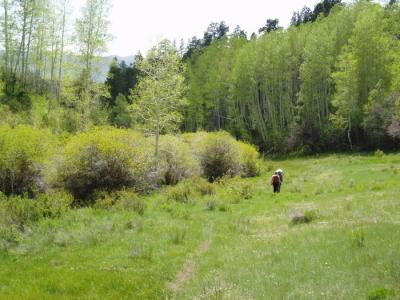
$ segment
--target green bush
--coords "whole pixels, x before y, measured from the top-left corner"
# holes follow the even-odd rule
[[[207,132],[189,133],[182,135],[182,140],[190,145],[193,154],[200,162],[203,174],[212,182],[223,177],[230,177],[238,175],[245,177],[251,177],[260,175],[261,163],[258,152],[255,147],[246,143],[238,141],[225,131],[206,133]]]
[[[214,184],[209,182],[205,179],[200,177],[194,177],[192,178],[186,179],[178,184],[174,186],[168,187],[165,192],[167,200],[173,201],[181,203],[187,203],[192,202],[195,197],[198,196],[202,197],[208,195],[214,195],[216,193]]]
[[[240,155],[240,150],[235,139],[225,132],[215,132],[206,134],[199,144],[198,147],[200,161],[204,174],[210,181],[214,181],[224,176],[234,176],[240,174],[241,170]]]
[[[47,194],[41,194],[35,199],[28,198],[23,196],[16,195],[6,198],[0,199],[0,216],[3,224],[14,225],[23,230],[24,226],[38,221],[43,218],[57,218],[63,215],[69,208],[73,200],[71,195],[62,191],[57,192],[51,192]]]
[[[237,141],[240,151],[240,153],[241,173],[243,177],[252,177],[259,176],[261,172],[261,166],[260,155],[256,148],[252,145],[243,142]]]
[[[70,207],[73,202],[73,198],[72,195],[64,191],[58,191],[54,192],[50,192],[45,194],[41,194],[37,197],[36,202],[41,212],[41,215],[46,218],[56,218],[61,217],[64,213],[68,211]]]
[[[5,126],[0,126],[0,191],[8,195],[14,194],[19,195],[27,193],[32,197],[38,192],[45,189],[45,185],[43,177],[43,172],[45,159],[50,155],[53,149],[55,139],[48,131],[40,130],[27,126],[19,126],[12,128]]]
[[[21,238],[21,233],[18,229],[17,226],[8,224],[1,224],[0,222],[0,251],[3,250],[7,251],[9,248],[18,244]]]
[[[41,219],[43,215],[39,205],[36,200],[16,195],[11,197],[4,201],[2,201],[2,207],[0,208],[6,216],[5,223],[10,225],[14,225],[23,230],[25,225],[35,222]]]
[[[374,156],[376,157],[380,157],[380,158],[384,156],[386,154],[381,150],[379,149],[375,151]]]
[[[200,167],[198,161],[193,158],[189,145],[183,142],[178,138],[170,135],[166,135],[160,137],[159,159],[159,163],[161,179],[164,184],[172,185],[176,184],[184,179],[200,175]]]
[[[189,185],[190,186],[193,193],[198,193],[200,196],[213,195],[216,193],[215,186],[214,184],[209,182],[205,179],[200,177],[195,177],[185,181],[185,183]]]
[[[95,190],[100,190],[111,191],[120,189],[124,187],[131,187],[138,191],[144,191],[153,185],[157,179],[156,173],[153,168],[154,164],[153,159],[153,153],[149,150],[151,147],[143,136],[133,131],[124,129],[102,128],[96,128],[89,131],[76,135],[69,140],[65,148],[64,158],[58,166],[57,178],[64,188],[69,191],[74,195],[75,199],[79,199],[81,204],[87,204],[88,200]]]
[[[166,194],[167,200],[173,201],[181,203],[186,203],[190,202],[191,194],[192,196],[192,191],[191,186],[186,182],[184,182],[172,187],[170,187],[166,190]]]
[[[185,228],[177,227],[172,228],[172,230],[168,233],[170,242],[176,245],[184,244],[182,243],[184,242],[187,232]]]
[[[120,190],[122,191],[118,191],[110,193],[103,191],[96,193],[96,200],[93,207],[100,209],[111,209],[118,210],[133,211],[139,214],[139,215],[143,215],[145,210],[146,206],[145,202],[135,193],[130,191]]]
[[[117,199],[115,206],[116,209],[128,211],[133,211],[139,214],[139,215],[143,215],[145,211],[146,205],[143,199],[141,198],[136,194],[132,192],[122,191],[120,191],[116,193]]]
[[[363,230],[354,230],[356,231],[352,231],[352,243],[357,247],[361,248],[365,247],[365,234]]]

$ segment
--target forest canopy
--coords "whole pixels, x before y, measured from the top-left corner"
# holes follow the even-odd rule
[[[109,125],[140,130],[146,135],[155,135],[181,132],[212,131],[226,130],[237,138],[257,145],[263,152],[274,153],[297,152],[306,153],[336,150],[394,148],[400,144],[400,7],[397,1],[391,1],[385,6],[364,0],[346,3],[336,0],[323,0],[312,9],[306,7],[294,13],[289,28],[280,27],[278,19],[268,19],[258,32],[249,36],[238,26],[233,30],[223,21],[209,24],[202,38],[193,37],[187,44],[177,47],[175,42],[162,41],[145,55],[138,53],[131,64],[115,59],[111,62],[105,83],[96,81],[96,73],[110,37],[108,19],[110,3],[105,0],[86,1],[80,17],[76,20],[70,20],[69,0],[15,1],[3,0],[1,29],[2,61],[0,108],[0,123],[15,126],[20,124],[49,129],[56,133],[76,133],[97,126]]]

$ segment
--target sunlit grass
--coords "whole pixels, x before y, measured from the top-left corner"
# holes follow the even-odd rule
[[[229,180],[214,184],[216,192],[184,192],[186,201],[180,201],[179,188],[174,191],[174,198],[163,192],[145,197],[146,207],[142,216],[134,211],[94,209],[90,208],[72,210],[57,220],[44,220],[30,226],[6,247],[0,248],[0,299],[67,299],[76,298],[161,299],[171,298],[186,299],[368,299],[371,295],[382,294],[395,299],[400,297],[400,155],[386,155],[382,157],[359,155],[331,155],[318,158],[266,161],[265,168],[271,170],[257,178]],[[285,181],[280,195],[274,195],[269,184],[270,171],[279,167],[285,170]],[[310,221],[292,224],[294,214],[310,216]]]

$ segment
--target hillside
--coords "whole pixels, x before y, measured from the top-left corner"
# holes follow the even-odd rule
[[[309,158],[265,161],[263,176],[250,179],[228,179],[204,189],[196,180],[140,199],[134,206],[100,207],[70,210],[58,219],[46,219],[30,225],[21,233],[0,233],[0,299],[71,299],[75,298],[156,299],[378,299],[400,298],[400,185],[400,154],[383,156],[377,155],[334,155]],[[285,180],[281,194],[274,195],[269,184],[271,171],[279,167],[285,170]]]

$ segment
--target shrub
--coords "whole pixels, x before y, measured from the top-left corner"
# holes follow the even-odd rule
[[[385,154],[382,150],[378,149],[377,149],[374,154],[375,157],[383,157]]]
[[[209,182],[203,178],[199,177],[196,177],[186,181],[187,184],[191,187],[193,192],[200,194],[202,196],[210,195],[214,195],[215,193],[215,185]]]
[[[64,213],[68,211],[73,201],[72,195],[64,191],[55,191],[44,194],[41,194],[37,197],[36,202],[41,212],[41,215],[46,218],[57,218],[61,217]]]
[[[116,193],[117,200],[115,206],[116,209],[129,211],[133,211],[140,215],[143,215],[145,211],[146,205],[143,199],[142,199],[136,194],[132,192],[122,191]]]
[[[182,140],[190,145],[194,156],[199,160],[202,169],[202,173],[212,182],[226,176],[230,177],[240,175],[243,177],[250,177],[259,175],[261,171],[260,167],[261,163],[258,152],[255,147],[246,143],[237,141],[228,133],[222,131],[209,133],[203,132],[193,133],[189,133],[182,135]]]
[[[241,173],[243,177],[252,177],[259,176],[261,172],[261,168],[260,155],[259,153],[254,146],[243,142],[237,142],[240,150],[240,161],[241,165],[242,173]]]
[[[144,228],[144,221],[141,219],[137,219],[129,221],[128,221],[125,226],[127,229],[136,231],[137,232],[142,232]]]
[[[253,183],[234,180],[232,183],[229,183],[229,189],[230,193],[234,196],[240,197],[241,199],[245,199],[247,200],[252,198],[254,194],[255,190]]]
[[[12,196],[7,199],[0,200],[0,216],[4,223],[16,225],[19,229],[24,229],[24,226],[31,223],[36,222],[43,218],[58,218],[68,210],[73,200],[71,195],[62,191],[57,192],[52,192],[48,194],[41,194],[35,199],[33,199],[18,195]]]
[[[76,199],[83,200],[81,203],[85,204],[94,191],[99,190],[113,191],[125,187],[131,187],[138,191],[143,191],[151,187],[155,182],[157,178],[153,168],[153,154],[149,152],[149,146],[146,140],[140,134],[130,130],[106,128],[97,128],[90,131],[76,135],[69,140],[65,148],[64,160],[58,165],[58,181],[69,191],[73,194]]]
[[[2,209],[6,214],[6,221],[8,224],[12,224],[16,226],[23,231],[25,225],[37,221],[44,216],[43,215],[39,205],[36,200],[20,196],[13,196],[6,200],[7,201],[2,201]]]
[[[105,209],[113,209],[118,210],[133,211],[139,214],[139,215],[143,215],[146,207],[145,203],[136,193],[122,190],[123,191],[118,191],[110,193],[103,191],[96,193],[96,200],[94,204],[94,208]]]
[[[360,230],[357,230],[352,232],[352,242],[356,247],[363,248],[365,245],[365,236],[364,231]]]
[[[208,200],[207,200],[205,204],[205,209],[210,211],[214,211],[217,205],[217,201],[213,198],[212,198]]]
[[[3,250],[8,251],[9,248],[18,244],[21,238],[21,234],[16,225],[2,224],[0,222],[0,251]]]
[[[205,176],[212,182],[224,176],[234,176],[240,174],[241,170],[240,155],[240,150],[234,138],[224,132],[207,133],[198,146],[199,148],[199,156],[201,165]]]
[[[183,228],[178,227],[174,227],[169,233],[169,239],[173,244],[178,245],[183,243],[187,233],[185,229]]]
[[[218,202],[217,205],[218,210],[222,212],[227,212],[231,210],[230,206],[229,205],[228,201],[224,200],[222,200]]]
[[[105,191],[99,191],[98,193],[97,191],[94,197],[96,199],[93,206],[96,209],[103,209],[108,210],[113,208],[117,200],[117,199],[114,195],[109,193]]]
[[[206,179],[198,177],[187,179],[175,186],[167,188],[165,193],[166,195],[166,199],[170,201],[174,201],[180,203],[189,203],[193,202],[194,198],[198,196],[202,197],[208,195],[215,195],[215,188],[214,184],[210,183]]]
[[[186,178],[200,175],[200,167],[198,161],[193,158],[189,145],[183,142],[178,138],[170,135],[160,136],[159,161],[161,179],[164,184],[172,185],[176,184]]]
[[[166,195],[168,200],[175,201],[181,203],[186,203],[190,202],[190,198],[192,191],[190,185],[185,182],[175,186],[168,189],[167,188]]]
[[[16,194],[21,195],[27,193],[32,197],[39,191],[44,190],[45,187],[42,173],[45,158],[51,153],[55,141],[51,134],[47,131],[35,129],[28,126],[19,126],[12,128],[3,125],[0,129],[0,191],[8,195]]]
[[[296,211],[292,213],[291,218],[291,223],[292,225],[305,224],[312,222],[315,218],[316,220],[317,215],[316,211],[312,210],[307,210],[309,211],[302,212]]]

